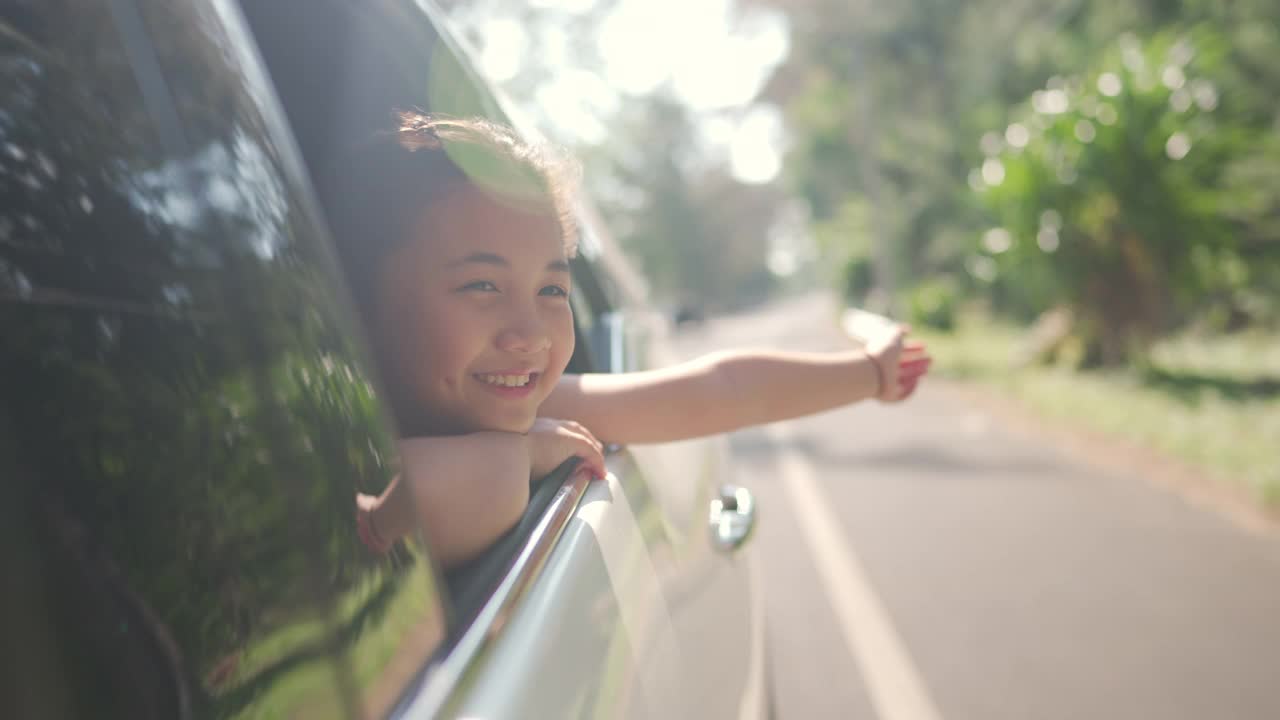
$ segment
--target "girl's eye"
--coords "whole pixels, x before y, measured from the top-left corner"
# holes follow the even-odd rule
[[[478,280],[466,284],[459,288],[459,291],[498,292],[498,289],[495,284],[490,281],[484,280]]]
[[[558,285],[550,285],[542,288],[538,293],[540,296],[561,297],[567,297],[568,293],[567,289]]]

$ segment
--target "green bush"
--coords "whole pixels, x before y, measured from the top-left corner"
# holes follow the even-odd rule
[[[1091,352],[1108,365],[1135,358],[1154,339],[1217,307],[1234,318],[1251,292],[1256,296],[1276,260],[1258,251],[1275,237],[1268,224],[1274,197],[1259,188],[1275,187],[1265,167],[1280,156],[1269,126],[1250,117],[1246,93],[1231,93],[1230,42],[1206,26],[1181,34],[1165,33],[1143,42],[1128,34],[1087,73],[1053,78],[1017,111],[1006,129],[983,138],[987,155],[972,182],[997,224],[977,238],[970,270],[1032,313],[1063,304],[1071,307],[1087,332]]]
[[[874,271],[871,258],[866,256],[856,256],[847,260],[841,270],[840,285],[843,296],[847,303],[861,305],[874,286]]]
[[[957,309],[960,299],[960,294],[954,282],[949,279],[943,278],[926,281],[918,285],[910,291],[907,306],[909,323],[918,328],[928,328],[948,332],[954,329],[956,322]]]

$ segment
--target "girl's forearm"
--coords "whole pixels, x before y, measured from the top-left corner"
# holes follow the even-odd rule
[[[528,437],[520,434],[496,431],[489,431],[454,436],[401,438],[399,446],[403,468],[411,478],[431,478],[469,476],[477,474],[498,474],[523,473],[527,481],[529,470]]]
[[[837,353],[757,352],[730,352],[710,356],[711,372],[722,380],[714,384],[722,389],[714,402],[723,411],[711,413],[710,419],[720,426],[712,432],[723,432],[747,426],[795,418],[839,407],[875,396],[880,388],[880,374],[873,360],[862,351],[852,350]]]
[[[661,443],[732,431],[748,426],[789,419],[834,408],[876,395],[879,379],[875,364],[864,352],[810,353],[762,351],[718,352],[668,368],[631,373],[566,376],[540,411],[547,416],[577,420],[606,442],[629,443]]]
[[[438,560],[448,565],[467,558],[485,547],[519,518],[528,499],[529,465],[528,439],[523,435],[499,432],[484,432],[464,436],[405,438],[400,441],[402,472],[385,489],[372,513],[373,526],[381,537],[393,541],[421,526]]]

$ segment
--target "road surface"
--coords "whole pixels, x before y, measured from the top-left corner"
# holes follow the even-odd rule
[[[858,718],[885,720],[1280,719],[1280,537],[1246,531],[1222,516],[1193,506],[1145,479],[1103,469],[925,383],[915,398],[896,408],[868,403],[801,420],[737,433],[731,439],[737,479],[756,493],[761,520],[753,543],[765,590],[776,710],[779,719]],[[815,295],[750,314],[718,319],[675,337],[681,356],[741,345],[814,350],[848,346],[836,328],[834,305]]]

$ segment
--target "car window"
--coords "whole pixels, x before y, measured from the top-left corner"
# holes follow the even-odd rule
[[[0,556],[6,570],[5,610],[0,616],[7,668],[18,668],[22,681],[0,701],[4,717],[323,717],[375,713],[388,708],[441,641],[447,628],[435,570],[421,545],[404,542],[383,559],[366,552],[354,533],[354,494],[380,492],[398,470],[394,436],[355,336],[328,251],[271,112],[269,91],[254,72],[233,12],[199,2],[45,0],[0,5],[0,411],[0,473],[5,479]]]

